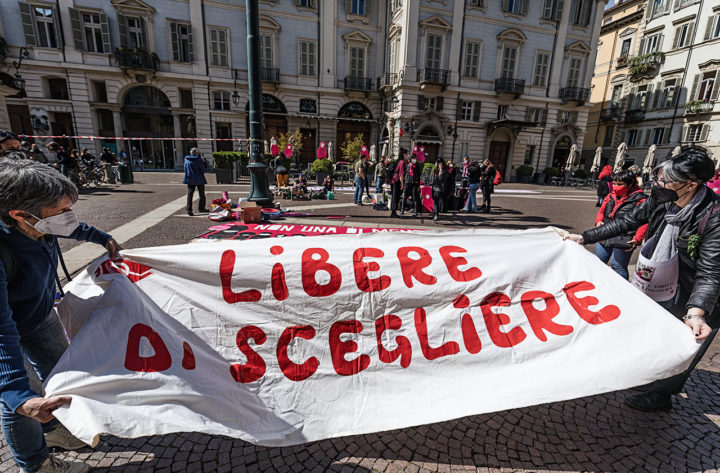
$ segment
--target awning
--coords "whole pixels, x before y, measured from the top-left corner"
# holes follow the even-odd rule
[[[350,118],[342,117],[322,115],[306,114],[288,114],[289,117],[297,118],[312,119],[331,120],[339,121],[341,120],[346,121],[369,122],[374,123],[377,121],[373,119],[357,118]]]
[[[538,126],[536,122],[527,121],[523,120],[515,120],[506,118],[504,119],[499,119],[491,121],[487,124],[487,134],[489,135],[497,129],[501,127],[505,127],[510,129],[516,135],[523,128],[529,127],[533,127]]]

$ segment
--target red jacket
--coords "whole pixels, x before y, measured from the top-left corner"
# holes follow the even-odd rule
[[[646,200],[646,196],[640,188],[636,188],[621,198],[618,198],[616,194],[612,192],[605,198],[597,214],[595,223],[605,223],[630,212],[636,207]],[[639,227],[631,238],[639,243],[643,241],[647,230],[648,225],[646,224]]]

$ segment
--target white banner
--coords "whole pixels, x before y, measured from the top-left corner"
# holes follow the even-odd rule
[[[632,387],[675,374],[686,368],[698,347],[688,328],[578,245],[563,241],[552,228],[542,230],[387,233],[208,242],[124,251],[125,260],[96,262],[71,284],[59,310],[73,341],[45,385],[47,395],[73,395],[71,406],[55,411],[58,418],[80,439],[93,444],[101,433],[132,437],[188,431],[227,435],[265,446],[289,445],[332,437],[388,430],[512,408],[564,400]]]

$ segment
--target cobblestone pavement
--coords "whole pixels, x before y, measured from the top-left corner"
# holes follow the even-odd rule
[[[225,437],[188,433],[132,439],[103,437],[97,448],[65,453],[65,458],[87,461],[98,472],[364,472],[685,472],[720,471],[720,342],[716,340],[686,385],[686,393],[674,397],[674,410],[669,413],[641,413],[627,408],[622,401],[629,392],[617,392],[574,400],[464,418],[440,423],[366,435],[339,438],[284,448],[268,448]],[[592,224],[594,213],[592,193],[540,188],[547,199],[528,199],[496,195],[499,212],[492,216],[454,216],[441,224],[449,227],[484,225],[511,228],[554,225],[577,231]],[[178,175],[140,175],[145,184],[105,191],[106,196],[85,196],[77,206],[78,212],[85,220],[95,223],[99,220],[109,229],[182,195],[184,188],[167,184]],[[181,243],[208,227],[207,219],[186,217],[180,208],[178,213],[126,243],[126,247]],[[367,208],[348,207],[339,209],[352,216],[346,223],[378,223],[378,217]],[[0,472],[18,472],[6,443],[0,439]],[[313,211],[313,218],[322,218],[338,209]],[[406,219],[386,222],[392,224],[433,222]],[[547,196],[559,194],[567,196],[563,201]],[[123,206],[118,206],[118,195],[127,203]],[[350,199],[341,195],[339,202]],[[150,191],[145,194],[131,190]]]

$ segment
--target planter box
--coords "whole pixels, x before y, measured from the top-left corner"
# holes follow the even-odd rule
[[[232,175],[232,170],[228,169],[219,169],[215,169],[216,180],[217,184],[233,184]]]
[[[529,184],[531,182],[532,178],[532,176],[530,175],[525,175],[523,176],[518,176],[518,182],[525,184]]]

